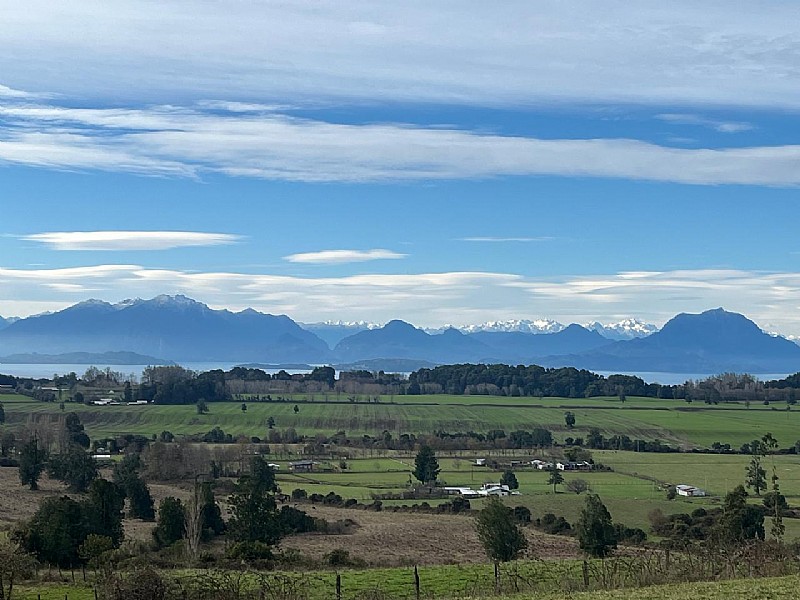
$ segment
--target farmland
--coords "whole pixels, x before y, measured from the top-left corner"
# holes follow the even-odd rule
[[[209,403],[209,413],[200,415],[194,405],[89,406],[67,402],[63,412],[57,403],[40,403],[24,396],[3,395],[8,428],[23,427],[30,417],[54,421],[67,412],[76,412],[93,440],[130,433],[150,437],[166,430],[178,436],[203,434],[217,426],[235,437],[266,436],[270,416],[279,430],[294,429],[299,435],[332,434],[344,430],[351,439],[390,433],[430,434],[439,429],[454,432],[548,428],[559,443],[566,437],[585,437],[593,427],[607,436],[622,434],[645,440],[657,439],[687,449],[707,446],[717,441],[737,447],[770,430],[783,447],[792,446],[798,436],[797,412],[774,406],[712,405],[646,398],[593,398],[589,399],[446,396],[402,396],[352,399],[318,395],[285,396],[281,401],[259,402],[247,397],[231,402]],[[425,593],[439,597],[483,593],[491,588],[491,578],[469,516],[395,512],[392,508],[415,501],[384,500],[382,513],[305,504],[296,505],[332,523],[347,518],[356,524],[348,535],[303,535],[287,538],[281,546],[321,565],[333,549],[348,549],[352,558],[371,568],[343,572],[344,598],[356,598],[378,588],[394,597],[413,597],[408,569],[388,566],[421,564]],[[650,512],[691,513],[695,508],[718,506],[723,495],[743,482],[747,455],[714,455],[688,452],[667,454],[593,450],[594,460],[612,470],[564,473],[565,481],[555,493],[545,473],[524,465],[515,468],[520,493],[505,500],[509,505],[528,507],[534,520],[552,512],[576,524],[584,504],[585,496],[566,492],[566,484],[579,477],[602,498],[615,523],[650,531]],[[280,444],[270,446],[270,460],[281,464],[275,479],[284,494],[302,488],[309,494],[335,494],[370,504],[375,494],[398,493],[411,487],[415,451],[339,448],[336,454],[316,456],[321,468],[309,473],[292,473],[287,464],[304,451],[302,445]],[[539,583],[536,598],[561,597],[554,592],[570,581],[570,597],[592,599],[598,592],[581,592],[574,559],[580,555],[573,537],[547,535],[528,527],[532,557],[550,559],[545,563],[520,563]],[[562,456],[563,448],[520,450],[455,450],[439,453],[441,484],[474,487],[500,479],[499,471],[477,466],[474,458],[490,457],[502,462]],[[40,493],[17,488],[15,470],[1,469],[3,487],[18,491],[0,499],[4,530],[31,514],[42,497],[64,491],[59,483],[46,480]],[[792,506],[800,500],[800,457],[793,454],[765,458],[770,473],[774,463],[783,490]],[[92,599],[93,589],[69,583],[22,588],[20,597]],[[708,490],[711,497],[666,499],[666,484],[689,483]],[[711,593],[712,587],[671,587],[637,590],[636,598],[664,597],[690,589],[697,594]],[[310,598],[330,597],[332,572],[316,572]],[[150,482],[155,498],[188,496],[187,486]],[[153,525],[126,519],[126,533],[131,539],[148,541]],[[779,599],[789,586],[783,578],[753,582]],[[787,540],[800,539],[800,522],[787,518]],[[743,583],[727,582],[727,598],[747,593]],[[568,429],[563,418],[567,409],[576,415],[576,427]],[[210,444],[210,451],[233,449],[235,444]],[[473,498],[471,508],[480,509],[486,501]],[[623,591],[601,597],[628,598]]]
[[[576,570],[567,563],[548,568],[545,564],[522,563],[518,567],[524,576],[538,577],[540,582],[535,592],[526,592],[492,597],[503,600],[561,600],[568,598],[575,600],[674,600],[686,598],[701,600],[750,600],[755,599],[790,600],[797,597],[797,586],[800,582],[796,575],[780,577],[657,585],[624,589],[585,591],[569,589],[567,577],[575,577]],[[468,600],[486,597],[491,587],[491,568],[487,565],[452,565],[419,570],[425,597]],[[413,598],[412,571],[408,567],[391,569],[345,570],[342,574],[342,597],[347,599],[362,598]],[[19,600],[91,600],[95,597],[93,585],[87,584],[26,585],[14,589]],[[329,573],[310,573],[307,579],[314,582],[308,592],[309,600],[329,598],[334,585],[333,574]]]
[[[548,428],[559,441],[568,436],[585,436],[591,428],[597,428],[606,436],[621,434],[640,439],[661,441],[685,447],[706,447],[715,442],[727,443],[736,448],[769,431],[785,446],[792,445],[800,435],[800,411],[785,410],[785,405],[747,407],[736,403],[713,405],[644,398],[630,398],[623,404],[616,398],[571,399],[565,398],[517,398],[482,396],[402,396],[382,397],[379,402],[336,400],[335,394],[328,397],[319,394],[311,398],[307,396],[288,397],[282,402],[247,402],[247,412],[241,411],[241,402],[210,403],[210,414],[198,415],[193,405],[106,406],[102,407],[67,404],[67,410],[78,412],[91,437],[106,437],[128,433],[151,436],[167,430],[176,435],[204,434],[216,425],[232,435],[264,436],[271,416],[279,429],[294,428],[300,435],[329,434],[344,430],[349,436],[376,435],[386,430],[392,433],[429,434],[437,430],[452,432]],[[58,415],[58,403],[40,403],[23,396],[3,396],[10,425],[21,424],[31,415]],[[565,429],[564,414],[568,409],[576,415],[575,430]],[[296,414],[293,408],[296,403],[300,410]]]

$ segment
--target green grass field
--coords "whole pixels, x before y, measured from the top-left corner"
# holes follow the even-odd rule
[[[492,574],[490,565],[452,565],[419,569],[422,596],[428,598],[471,600],[489,595],[502,600],[638,600],[682,600],[686,598],[697,600],[790,600],[796,599],[800,577],[794,576],[673,584],[610,590],[575,591],[580,588],[578,564],[571,562],[542,564],[520,560],[511,567],[519,570],[522,576],[533,578],[537,583],[537,591],[498,596],[491,595]],[[342,597],[348,599],[375,598],[413,598],[413,571],[409,567],[392,569],[348,570],[342,571]],[[95,597],[92,585],[41,584],[15,587],[15,599],[26,600],[91,600]],[[334,597],[334,574],[330,572],[315,572],[295,577],[305,577],[308,582],[308,600],[321,600]]]
[[[800,435],[800,411],[775,410],[761,405],[747,409],[739,405],[688,405],[683,401],[631,398],[623,404],[616,398],[571,399],[563,398],[526,398],[450,396],[406,396],[384,397],[380,403],[337,403],[334,395],[329,395],[327,403],[319,393],[312,403],[304,396],[280,403],[248,403],[246,412],[240,411],[241,402],[211,403],[209,415],[198,415],[194,406],[110,406],[102,407],[67,404],[66,410],[78,412],[91,437],[103,437],[126,433],[152,435],[167,430],[176,435],[202,434],[216,426],[233,435],[266,437],[268,417],[274,417],[277,429],[294,428],[300,434],[333,433],[342,430],[352,436],[375,435],[385,430],[394,433],[429,433],[441,429],[451,432],[529,429],[543,427],[552,430],[557,439],[585,436],[590,428],[596,427],[605,435],[623,434],[640,439],[659,439],[667,443],[705,447],[717,441],[737,447],[769,431],[785,446],[792,445]],[[3,398],[9,425],[22,425],[31,413],[56,415],[60,412],[57,404],[42,404],[25,397],[8,395]],[[566,430],[563,413],[572,409],[577,419],[575,430]],[[296,415],[292,409],[296,402],[301,410]]]

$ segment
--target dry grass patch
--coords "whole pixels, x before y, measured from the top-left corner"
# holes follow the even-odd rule
[[[281,547],[295,549],[308,556],[318,559],[335,549],[347,550],[351,557],[375,566],[391,566],[415,564],[425,565],[467,563],[484,563],[487,559],[475,533],[472,516],[409,513],[376,512],[299,504],[297,508],[331,522],[350,518],[359,525],[351,534],[306,534],[285,538]],[[574,558],[580,554],[575,539],[559,536],[548,536],[527,527],[530,555],[539,558]]]

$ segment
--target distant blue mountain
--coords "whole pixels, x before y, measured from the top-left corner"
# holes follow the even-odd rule
[[[175,364],[168,361],[150,356],[143,355],[130,352],[121,351],[117,352],[91,353],[80,352],[57,354],[41,354],[37,353],[15,354],[7,356],[0,356],[0,364],[53,364],[98,365],[147,365],[154,366]]]
[[[313,333],[327,343],[330,348],[334,348],[342,339],[366,330],[379,328],[379,325],[374,324],[362,321],[355,322],[333,321],[329,322],[312,323],[308,324],[304,323],[300,324],[302,328]]]
[[[5,329],[10,324],[6,319],[1,316],[0,317],[0,330]]]
[[[591,331],[577,324],[572,324],[563,330],[556,333],[538,334],[515,332],[479,332],[468,335],[493,349],[492,356],[500,361],[511,362],[534,362],[537,358],[545,356],[575,354],[607,346],[612,342],[595,331]]]
[[[481,331],[467,334],[452,328],[433,335],[402,321],[392,321],[379,328],[365,323],[345,324],[325,324],[337,330],[368,327],[337,342],[333,352],[320,337],[306,330],[286,316],[267,315],[250,309],[237,313],[214,309],[183,296],[160,296],[151,300],[136,300],[111,304],[93,299],[58,312],[18,320],[0,329],[0,355],[127,352],[178,362],[225,362],[275,364],[356,364],[367,365],[388,364],[439,364],[473,362],[495,362],[565,366],[621,372],[660,371],[707,373],[730,371],[760,373],[800,372],[800,346],[788,340],[766,334],[744,316],[718,309],[698,314],[678,314],[659,331],[643,338],[613,342],[576,324],[556,333],[541,333]]]
[[[538,357],[551,355],[576,353],[610,344],[609,340],[578,325],[573,325],[557,333],[547,334],[536,334],[517,332],[481,332],[466,334],[453,328],[448,329],[440,334],[430,334],[402,321],[392,321],[382,328],[363,331],[343,339],[334,349],[337,359],[346,362],[393,358],[414,359],[438,363],[475,362],[534,362]]]
[[[288,317],[263,314],[250,309],[236,313],[225,310],[213,310],[203,304],[182,296],[159,296],[151,300],[132,300],[113,305],[96,299],[83,302],[56,313],[19,320],[0,331],[0,355],[26,353],[58,354],[73,352],[101,353],[111,351],[125,351],[160,357],[177,362],[220,361],[243,362],[326,362],[331,358],[329,348],[321,339],[303,329]]]
[[[384,327],[360,332],[346,338],[339,342],[334,349],[334,353],[340,362],[352,362],[376,359],[415,359],[438,363],[477,361],[483,357],[491,355],[492,349],[481,342],[454,329],[449,329],[438,335],[431,335],[403,321],[396,320],[388,322]]]
[[[567,356],[551,356],[542,362],[551,366],[567,365],[598,370],[683,372],[710,373],[727,371],[761,373],[800,372],[800,346],[788,340],[765,333],[754,323],[741,314],[729,312],[720,308],[697,314],[680,314],[665,324],[661,330],[644,338],[618,342],[595,350]]]

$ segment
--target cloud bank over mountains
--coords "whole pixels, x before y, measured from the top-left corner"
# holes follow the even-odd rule
[[[449,272],[406,274],[373,274],[307,277],[233,272],[204,272],[146,267],[138,265],[111,264],[57,269],[0,269],[3,291],[0,300],[0,314],[25,316],[49,310],[57,310],[91,295],[115,302],[132,296],[149,297],[168,291],[193,296],[214,307],[238,310],[250,307],[266,312],[287,314],[297,320],[309,323],[333,320],[385,322],[398,317],[425,327],[439,327],[447,322],[459,325],[546,315],[561,322],[587,323],[602,314],[605,321],[633,316],[660,326],[677,312],[724,305],[735,311],[750,307],[750,315],[767,330],[791,336],[800,333],[800,317],[794,308],[800,292],[800,273],[766,273],[731,270],[706,270],[659,272],[632,272],[586,277],[536,278],[507,273],[479,272]]]

